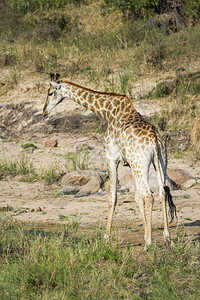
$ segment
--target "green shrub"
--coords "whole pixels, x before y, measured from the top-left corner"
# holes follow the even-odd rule
[[[134,0],[104,0],[104,6],[101,7],[103,8],[107,7],[109,8],[113,8],[125,14],[128,10],[133,16],[134,14],[134,18],[139,18],[146,19],[158,12],[164,1],[160,0],[144,0],[140,1]]]
[[[194,23],[199,22],[200,18],[200,0],[194,1],[188,0],[174,1],[174,3],[160,0],[143,0],[139,1],[135,0],[105,0],[101,7],[103,11],[109,11],[111,8],[120,12],[126,15],[128,14],[133,16],[136,19],[141,19],[146,20],[152,17],[156,14],[162,14],[176,11],[176,15],[181,19],[181,21],[185,21],[185,19],[193,20]]]

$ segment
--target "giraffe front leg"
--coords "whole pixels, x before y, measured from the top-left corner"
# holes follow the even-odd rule
[[[108,167],[110,182],[110,187],[108,204],[109,206],[109,213],[108,217],[106,233],[105,238],[108,238],[110,235],[112,224],[113,216],[117,202],[117,174],[118,162],[116,161],[111,161],[108,163]]]
[[[141,214],[142,221],[144,229],[144,235],[145,245],[146,245],[147,233],[147,222],[145,213],[144,200],[143,196],[136,190],[135,197],[135,199],[136,201]],[[146,250],[146,246],[145,247]]]

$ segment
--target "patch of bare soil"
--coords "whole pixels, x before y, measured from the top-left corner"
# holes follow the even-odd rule
[[[38,172],[45,168],[55,168],[64,169],[66,162],[66,154],[70,152],[76,153],[77,149],[88,147],[88,169],[106,170],[103,145],[103,136],[101,132],[106,126],[105,122],[101,120],[75,103],[67,100],[58,106],[48,119],[43,119],[41,114],[46,95],[41,87],[48,86],[48,82],[42,82],[38,88],[37,81],[33,79],[31,83],[21,84],[16,91],[12,91],[5,97],[0,98],[0,112],[1,122],[0,133],[1,137],[0,148],[0,159],[15,159],[23,150],[21,145],[26,142],[34,143],[38,148],[27,154]],[[0,208],[2,213],[16,220],[49,227],[58,226],[65,223],[76,221],[81,231],[91,231],[96,226],[106,225],[108,215],[107,194],[93,195],[75,199],[73,195],[57,195],[57,191],[61,188],[57,185],[48,185],[42,180],[34,182],[23,182],[21,176],[0,181]],[[113,224],[113,234],[117,233],[120,237],[122,244],[128,241],[134,246],[144,245],[143,232],[139,211],[134,200],[134,194],[129,192],[119,193],[117,206]],[[178,220],[169,225],[174,235],[178,225],[182,224],[187,227],[192,238],[196,239],[200,237],[200,186],[196,184],[188,189],[172,191],[172,193],[177,210]],[[163,216],[158,194],[154,193],[155,199],[153,213],[153,241],[162,241]],[[200,175],[200,164],[195,164],[185,161],[169,158],[169,169],[181,168],[187,171],[193,176]],[[53,138],[57,140],[58,146],[54,148],[44,148],[45,139]],[[143,114],[145,104],[140,100]],[[154,105],[148,109],[151,115]],[[139,102],[136,109],[140,109]]]

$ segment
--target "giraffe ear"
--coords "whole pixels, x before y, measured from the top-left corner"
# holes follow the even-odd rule
[[[50,73],[50,80],[53,81],[54,81],[54,73]]]
[[[60,74],[58,73],[56,73],[56,80],[58,80],[60,76]]]

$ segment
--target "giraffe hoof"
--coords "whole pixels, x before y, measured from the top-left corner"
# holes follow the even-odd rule
[[[164,234],[166,233],[163,234],[165,244],[166,243],[170,243],[171,241],[170,235],[169,232],[168,233]]]
[[[151,245],[149,244],[144,246],[144,251],[147,252],[148,252]]]
[[[151,246],[151,243],[146,243],[144,247],[144,251],[148,251]]]

